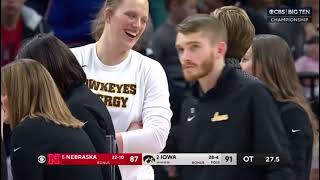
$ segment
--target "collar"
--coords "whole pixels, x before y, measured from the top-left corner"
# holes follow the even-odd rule
[[[240,60],[236,58],[226,58],[225,63],[232,67],[236,69],[241,69],[240,62]]]

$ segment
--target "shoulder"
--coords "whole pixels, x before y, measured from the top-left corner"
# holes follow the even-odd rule
[[[95,43],[91,43],[93,44],[88,44],[83,46],[72,48],[70,49],[76,57],[80,63],[80,64],[84,64],[80,62],[84,62],[87,61],[91,58],[90,57],[94,55],[95,51]]]
[[[304,127],[309,126],[309,119],[308,115],[304,109],[299,105],[295,103],[291,102],[282,102],[281,104],[280,102],[279,108],[281,113],[281,117],[285,124],[289,127],[294,126],[292,127],[301,126],[299,127],[303,126]]]
[[[280,109],[285,112],[286,111],[297,110],[301,110],[303,111],[302,107],[297,104],[293,102],[278,102],[279,106]]]
[[[295,103],[291,102],[281,102],[280,101],[279,106],[281,113],[282,116],[291,116],[291,118],[298,117],[308,118],[306,111],[299,105]]]
[[[24,118],[23,119],[18,125],[15,129],[24,127],[29,126],[34,126],[38,125],[45,124],[48,122],[44,117],[39,116],[33,117],[28,116]]]
[[[85,98],[87,97],[87,95],[85,95],[86,97],[84,97],[77,95],[68,99],[67,102],[68,107],[73,116],[82,121],[83,122],[87,121],[88,120],[93,118],[91,113],[89,112],[88,107],[90,105],[85,105],[87,104],[92,102],[93,101],[89,98]]]
[[[110,115],[106,107],[103,103],[86,85],[82,85],[73,90],[70,94],[66,101],[71,112],[75,117],[83,121],[89,120],[85,118],[92,118],[96,117],[96,118],[99,122],[100,118],[102,120],[108,119]]]
[[[93,95],[93,92],[84,84],[78,86],[73,88],[68,94],[66,97],[66,101],[68,105],[76,105],[80,102],[87,101],[85,100],[90,100],[91,95]]]
[[[13,140],[15,137],[29,137],[33,135],[31,134],[37,134],[45,131],[44,128],[50,124],[45,118],[41,117],[25,117],[16,127],[12,132],[12,136]],[[32,132],[31,130],[32,128]]]
[[[255,77],[241,70],[237,69],[233,69],[234,75],[236,80],[235,82],[237,87],[236,88],[241,91],[241,90],[245,92],[244,93],[255,96],[256,95],[260,94],[261,95],[269,95],[271,94],[268,90],[265,84],[261,81]]]
[[[75,55],[80,54],[85,54],[90,52],[94,49],[95,45],[95,43],[90,43],[92,44],[83,45],[85,46],[75,47],[70,49]]]
[[[261,81],[256,79],[246,79],[248,80],[242,82],[243,84],[243,88],[238,88],[243,90],[240,92],[244,95],[245,93],[249,99],[250,102],[254,104],[255,107],[266,108],[272,109],[277,111],[278,113],[279,111],[279,110],[276,104],[276,101],[271,92],[268,88],[266,84],[263,84],[265,83]]]

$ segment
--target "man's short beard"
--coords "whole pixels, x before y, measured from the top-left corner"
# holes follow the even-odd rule
[[[212,71],[213,65],[213,61],[214,55],[211,55],[210,57],[205,60],[207,61],[204,61],[201,65],[200,63],[200,67],[198,66],[195,68],[200,69],[200,72],[194,73],[195,74],[189,73],[185,73],[185,71],[183,71],[183,74],[186,81],[195,81],[201,78],[206,76]]]

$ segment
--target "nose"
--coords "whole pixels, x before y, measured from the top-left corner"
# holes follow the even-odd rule
[[[191,61],[191,57],[189,52],[186,50],[182,51],[184,52],[180,52],[179,57],[181,63],[184,63],[188,61]]]
[[[136,28],[140,28],[142,24],[142,20],[140,19],[135,19],[133,23],[133,27]]]

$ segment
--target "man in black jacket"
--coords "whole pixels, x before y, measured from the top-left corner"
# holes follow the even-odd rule
[[[205,15],[196,15],[186,19],[177,26],[177,37],[176,44],[185,79],[189,81],[197,81],[199,85],[197,96],[191,96],[187,98],[183,106],[182,115],[183,125],[173,131],[170,138],[174,139],[178,146],[173,152],[192,153],[250,153],[254,154],[263,153],[273,153],[281,155],[286,159],[290,159],[288,153],[288,142],[284,128],[281,122],[278,110],[271,95],[259,81],[245,76],[232,66],[225,63],[225,56],[227,48],[227,32],[224,25],[216,18]],[[224,166],[183,166],[180,173],[183,180],[195,179],[200,180],[215,179],[220,180],[234,180],[238,179],[255,180],[261,179],[274,180],[280,180],[291,179],[292,172],[287,163],[281,165],[273,165],[254,167]]]

